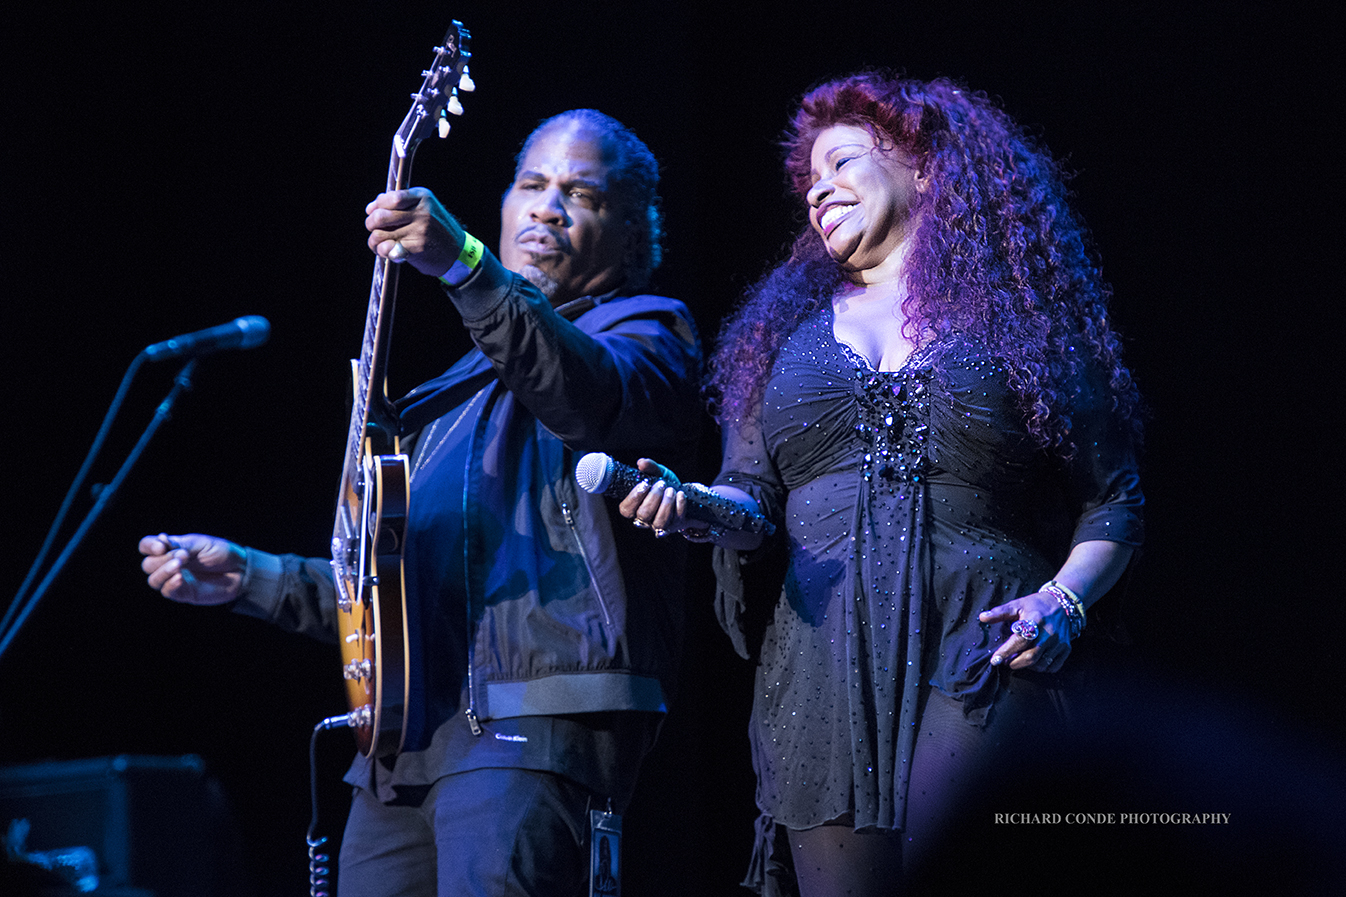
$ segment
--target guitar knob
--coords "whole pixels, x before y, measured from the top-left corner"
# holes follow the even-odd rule
[[[459,83],[459,89],[465,92],[473,92],[475,89],[475,85],[466,66],[465,65]]]
[[[451,124],[442,109],[437,123],[438,135],[441,139],[446,138],[450,132],[451,128]]]
[[[450,96],[447,106],[447,112],[453,115],[459,116],[463,114],[464,109],[458,97],[456,92]]]

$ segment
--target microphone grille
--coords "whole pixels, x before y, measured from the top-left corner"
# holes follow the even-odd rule
[[[242,333],[242,339],[238,347],[245,349],[259,346],[267,342],[269,338],[271,327],[270,323],[266,318],[261,316],[252,315],[236,318],[235,323]]]
[[[611,482],[612,474],[612,459],[604,453],[588,453],[581,458],[577,464],[575,474],[578,485],[587,492],[594,494],[603,492]]]

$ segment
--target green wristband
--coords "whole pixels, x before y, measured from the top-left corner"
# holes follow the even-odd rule
[[[442,283],[451,288],[459,287],[468,279],[478,266],[484,254],[484,246],[481,241],[469,233],[465,233],[464,245],[458,258],[448,271],[438,278]]]

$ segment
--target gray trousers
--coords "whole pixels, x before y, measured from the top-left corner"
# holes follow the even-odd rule
[[[587,879],[588,808],[601,806],[585,788],[554,774],[518,769],[483,769],[444,777],[435,783],[420,806],[386,805],[357,787],[341,847],[337,875],[337,897],[566,897],[583,894]]]

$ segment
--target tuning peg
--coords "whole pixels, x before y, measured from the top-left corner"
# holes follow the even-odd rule
[[[463,114],[464,109],[458,97],[456,92],[451,95],[447,105],[447,110],[450,114],[458,116]]]
[[[465,64],[459,83],[459,89],[464,92],[473,92],[475,89],[475,84],[472,79],[469,70]]]
[[[441,139],[446,138],[450,132],[451,128],[451,124],[443,110],[441,110],[437,121],[438,135]]]

